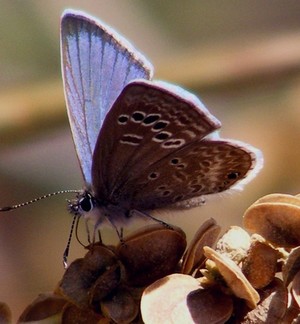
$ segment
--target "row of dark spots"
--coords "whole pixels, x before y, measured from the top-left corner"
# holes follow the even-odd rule
[[[184,144],[186,142],[182,139],[173,139],[175,140],[170,140],[165,142],[162,144],[164,148],[178,148]]]
[[[215,189],[220,192],[229,188],[232,184],[238,180],[241,174],[240,172],[236,171],[232,171],[228,173],[226,177],[227,179],[223,181],[224,182]]]
[[[120,141],[121,143],[126,144],[133,145],[135,146],[140,144],[143,138],[142,136],[131,134],[126,134],[124,135],[123,135]]]
[[[178,169],[183,169],[187,167],[187,165],[186,164],[181,162],[181,159],[177,158],[174,158],[170,160],[170,164],[174,166]]]
[[[160,174],[157,172],[153,172],[149,174],[148,177],[149,180],[156,180],[159,176]]]
[[[143,112],[134,112],[131,116],[131,120],[134,122],[138,123],[142,123],[145,125],[150,125],[156,122],[160,117],[160,115],[156,114],[154,114],[146,116],[147,115]],[[130,118],[129,115],[120,115],[118,118],[118,122],[123,125],[127,123],[128,122]]]
[[[128,116],[126,115],[120,115],[118,118],[118,123],[122,125],[126,124],[128,120]]]
[[[168,122],[163,120],[159,120],[161,116],[158,114],[149,114],[148,116],[143,112],[137,112],[137,111],[132,114],[131,119],[135,122],[144,124],[145,126],[152,125],[153,125],[152,130],[154,131],[158,131],[163,129],[170,123]],[[129,120],[129,116],[125,115],[121,115],[118,120],[121,124],[125,124]]]
[[[178,195],[173,198],[173,202],[178,202],[184,200],[184,196],[182,195]]]
[[[153,137],[158,141],[160,141],[160,142],[165,140],[169,138],[169,136],[170,138],[172,134],[168,132],[161,132],[157,134]]]
[[[236,171],[233,171],[227,174],[228,181],[229,180],[236,180],[240,175],[240,173]]]
[[[189,191],[191,194],[195,194],[201,192],[204,188],[202,184],[197,183],[197,181],[193,181],[189,187],[190,191]],[[170,190],[168,190],[166,186],[161,186],[157,188],[161,191],[162,191],[161,196],[164,197],[170,196],[173,192]],[[229,180],[234,180],[238,178],[239,174],[240,173],[233,171],[235,172],[229,172],[227,176]],[[211,190],[216,192],[224,190],[226,186],[227,182],[225,181],[224,181],[223,185]],[[181,195],[178,195],[173,198],[173,202],[178,202],[183,200],[185,196]],[[149,176],[149,178],[154,179],[158,178],[159,174],[155,172],[152,172]]]
[[[153,125],[152,129],[150,130],[155,131],[160,131],[162,132],[160,132],[154,136],[153,140],[160,142],[164,142],[163,144],[163,148],[173,148],[180,147],[183,143],[184,145],[184,140],[180,139],[168,140],[172,135],[172,133],[163,131],[161,131],[163,129],[168,126],[169,122],[163,120],[159,120],[161,116],[158,114],[149,114],[149,115],[145,117],[145,113],[136,111],[132,114],[131,119],[135,122],[143,123],[141,124],[147,126]],[[123,125],[127,124],[129,117],[128,115],[122,115],[118,117],[118,122]]]
[[[165,197],[170,196],[173,191],[168,189],[169,188],[165,185],[161,185],[155,189],[157,190],[155,191],[159,192],[160,196]]]
[[[147,116],[142,122],[142,124],[146,125],[146,126],[154,124],[154,123],[160,119],[160,115],[156,114],[152,114],[151,116],[151,114]]]
[[[161,197],[167,197],[173,194],[173,191],[172,190],[168,190],[167,187],[165,190],[160,193]],[[173,202],[178,202],[184,199],[184,195],[181,194],[174,196],[172,199]]]

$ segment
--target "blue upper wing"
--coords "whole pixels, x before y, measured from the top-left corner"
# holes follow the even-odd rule
[[[61,48],[62,70],[67,109],[74,142],[83,175],[86,183],[91,184],[92,156],[100,129],[107,113],[126,84],[132,80],[139,78],[146,79],[151,79],[153,71],[152,65],[121,36],[107,25],[84,13],[72,10],[68,10],[63,13],[61,24]]]

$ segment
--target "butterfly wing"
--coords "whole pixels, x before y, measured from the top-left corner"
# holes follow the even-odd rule
[[[171,205],[177,203],[206,195],[219,193],[231,189],[240,189],[242,181],[245,181],[252,171],[255,175],[258,169],[256,149],[237,141],[218,139],[220,140],[208,140],[194,141],[158,161],[144,172],[144,176],[137,179],[131,179],[127,184],[131,189],[131,203],[133,208],[140,209],[152,209]]]
[[[91,172],[92,156],[100,129],[107,113],[125,85],[130,81],[137,78],[150,79],[152,75],[152,65],[122,37],[108,26],[92,17],[77,11],[68,10],[63,13],[61,24],[61,47],[62,69],[67,109],[74,142],[83,175],[86,183],[91,184]]]
[[[119,191],[127,190],[126,185],[129,180],[145,176],[144,172],[156,162],[190,142],[196,139],[200,140],[220,127],[220,122],[211,115],[196,97],[180,88],[161,82],[152,82],[140,80],[132,82],[126,86],[107,115],[99,136],[94,153],[92,172],[93,184],[97,197],[115,201]],[[181,92],[181,97],[177,95]]]
[[[180,201],[208,194],[226,190],[239,181],[246,177],[255,164],[257,153],[256,149],[241,143],[220,139],[218,135],[212,136],[211,133],[218,129],[221,124],[202,104],[198,99],[188,92],[180,88],[165,83],[145,81],[132,81],[126,86],[107,115],[99,136],[94,153],[92,172],[94,190],[98,198],[102,199],[131,208],[148,209],[165,206]]]

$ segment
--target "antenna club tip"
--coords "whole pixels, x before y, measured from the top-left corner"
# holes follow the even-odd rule
[[[67,259],[64,259],[63,261],[63,265],[64,269],[67,269],[68,267]]]
[[[0,212],[4,212],[9,211],[13,209],[15,209],[9,206],[6,207],[0,207]]]

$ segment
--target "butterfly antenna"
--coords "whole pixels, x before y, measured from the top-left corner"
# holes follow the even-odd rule
[[[0,207],[0,212],[4,212],[17,209],[22,207],[27,206],[31,204],[47,198],[61,194],[70,193],[80,193],[80,191],[78,190],[61,190],[63,191],[59,191],[47,194],[25,202],[18,204],[10,206],[2,207]]]
[[[63,254],[63,265],[65,269],[67,268],[68,264],[67,265],[67,261],[69,254],[70,246],[75,225],[76,223],[76,228],[75,230],[77,233],[78,225],[80,217],[79,218],[77,214],[75,215],[74,216],[72,222],[68,239],[67,244],[65,250]],[[76,232],[76,236],[77,238],[77,234]]]

